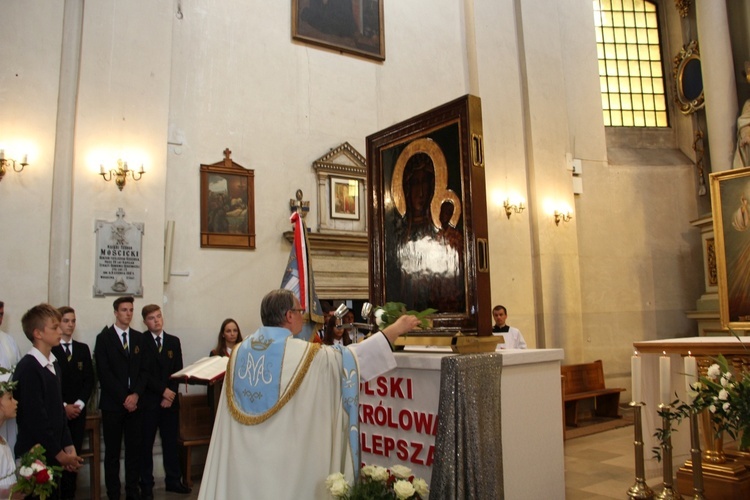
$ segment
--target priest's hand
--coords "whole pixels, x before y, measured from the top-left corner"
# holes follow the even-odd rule
[[[402,315],[392,324],[385,328],[382,332],[388,339],[391,344],[393,344],[399,336],[416,328],[421,322],[416,316],[410,315]]]

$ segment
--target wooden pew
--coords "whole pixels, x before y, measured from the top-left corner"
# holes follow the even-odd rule
[[[623,418],[619,413],[619,403],[620,393],[626,390],[622,388],[605,388],[602,360],[598,360],[592,363],[587,363],[561,366],[562,384],[564,411],[564,426],[578,427],[578,402],[585,400],[593,400],[596,416],[615,418]]]
[[[194,446],[203,446],[209,444],[213,425],[213,410],[209,404],[206,394],[187,395],[179,393],[179,428],[178,445],[180,449],[181,468],[185,483],[189,488],[193,485],[191,468],[192,464],[192,456],[191,451]]]

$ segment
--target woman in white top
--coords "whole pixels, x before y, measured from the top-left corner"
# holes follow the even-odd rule
[[[4,438],[0,437],[0,498],[10,498],[10,489],[16,484],[15,463],[13,452]],[[0,369],[0,425],[9,419],[14,419],[16,416],[18,403],[13,397],[12,391],[17,382],[10,382],[11,372],[8,370]]]

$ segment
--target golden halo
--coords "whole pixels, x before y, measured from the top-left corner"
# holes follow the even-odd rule
[[[391,186],[391,194],[395,207],[400,215],[404,216],[406,212],[406,203],[403,188],[403,176],[406,163],[414,155],[418,153],[426,153],[433,162],[435,176],[434,194],[430,202],[430,211],[433,224],[437,229],[441,229],[440,210],[443,203],[447,202],[453,204],[454,210],[449,223],[452,227],[456,227],[461,215],[461,203],[455,192],[447,188],[447,163],[444,155],[438,144],[429,138],[421,138],[413,141],[406,146],[397,159],[394,169]]]

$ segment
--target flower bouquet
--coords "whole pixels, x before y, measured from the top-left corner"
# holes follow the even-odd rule
[[[429,495],[429,487],[423,479],[413,477],[409,468],[401,465],[395,465],[389,469],[373,465],[366,465],[360,471],[359,481],[355,485],[350,485],[341,473],[330,474],[326,480],[326,486],[334,498],[345,500],[371,500],[378,499],[401,500],[426,500]]]
[[[716,362],[709,367],[706,377],[701,377],[699,381],[690,385],[696,390],[689,395],[694,398],[693,405],[695,410],[700,411],[707,408],[711,415],[711,419],[718,433],[725,431],[732,439],[736,439],[741,432],[740,449],[746,449],[750,444],[750,374],[744,373],[736,379],[730,370],[729,363],[723,355],[719,354],[716,358]]]
[[[48,499],[57,487],[56,479],[61,477],[62,467],[58,466],[47,466],[44,455],[45,449],[40,445],[36,445],[28,452],[23,455],[20,460],[20,466],[17,472],[17,483],[12,487],[11,492],[14,493],[18,492],[27,496],[35,496],[43,500]]]
[[[420,328],[424,329],[429,328],[431,324],[427,316],[436,313],[436,309],[429,308],[422,311],[407,310],[405,303],[395,302],[388,302],[381,306],[375,307],[374,314],[375,320],[380,330],[382,330],[396,321],[400,317],[405,314],[416,316],[421,322]]]

